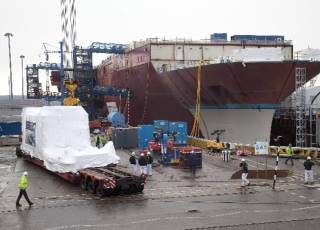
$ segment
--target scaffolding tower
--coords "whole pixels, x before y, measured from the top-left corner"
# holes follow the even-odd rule
[[[74,72],[73,79],[77,82],[78,86],[76,95],[80,100],[81,104],[86,111],[89,115],[89,120],[94,120],[95,116],[95,108],[93,94],[93,90],[95,83],[95,74],[92,63],[92,53],[90,49],[79,47],[81,46],[75,46],[73,50],[73,60]]]
[[[306,127],[307,123],[306,116],[306,91],[305,87],[306,79],[306,68],[301,68],[297,67],[295,71],[295,76],[296,80],[295,89],[296,89],[295,94],[295,104],[296,126],[296,146],[299,147],[305,147],[306,145]]]
[[[27,98],[30,99],[38,99],[42,98],[42,85],[39,81],[39,68],[35,65],[31,66],[27,66],[26,69],[26,73],[27,91]]]
[[[317,109],[313,108],[312,105],[313,104],[310,104],[309,109],[309,146],[307,147],[317,147],[316,129],[317,123],[316,125],[317,115]]]

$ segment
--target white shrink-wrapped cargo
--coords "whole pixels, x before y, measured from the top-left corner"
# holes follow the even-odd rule
[[[88,123],[88,115],[84,109],[80,106],[46,106],[44,107],[28,107],[23,109],[22,114],[22,140],[21,149],[33,157],[43,160],[44,164],[48,170],[56,172],[76,172],[84,168],[105,166],[109,164],[114,164],[118,163],[120,159],[116,154],[113,142],[109,142],[101,149],[91,146],[90,141],[90,136]]]

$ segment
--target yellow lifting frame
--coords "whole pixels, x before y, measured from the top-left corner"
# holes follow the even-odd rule
[[[199,63],[198,67],[197,76],[197,82],[196,101],[196,107],[194,117],[194,122],[192,130],[190,136],[195,137],[199,137],[200,135],[200,129],[201,111],[201,89],[202,71],[202,65],[206,63],[202,59]]]

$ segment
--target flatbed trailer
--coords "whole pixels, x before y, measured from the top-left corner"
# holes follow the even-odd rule
[[[43,161],[30,155],[22,150],[21,150],[19,146],[16,149],[16,154],[18,157],[22,157],[26,160],[38,166],[39,166],[73,184],[80,185],[81,188],[88,191],[93,194],[95,194],[100,197],[112,195],[123,194],[128,194],[139,193],[143,191],[146,178],[144,175],[138,176],[132,174],[128,172],[119,166],[115,165],[99,167],[86,168],[81,170],[76,173],[70,172],[63,173],[50,171],[45,166]]]

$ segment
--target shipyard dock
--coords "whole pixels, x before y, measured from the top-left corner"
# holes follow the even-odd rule
[[[0,220],[1,224],[0,229],[87,229],[305,229],[305,225],[312,229],[316,229],[320,222],[319,202],[320,188],[319,177],[320,173],[319,166],[315,168],[315,179],[316,183],[312,186],[304,186],[303,181],[303,160],[295,159],[293,167],[284,164],[284,159],[280,158],[280,169],[289,170],[290,174],[286,177],[278,179],[275,190],[272,189],[272,180],[260,179],[251,179],[251,185],[244,191],[240,189],[240,179],[231,179],[232,175],[238,170],[240,159],[235,155],[226,163],[220,155],[203,153],[202,169],[198,169],[194,178],[189,170],[171,166],[167,167],[155,163],[153,177],[148,177],[144,190],[141,194],[113,196],[100,198],[78,188],[56,176],[15,156],[15,147],[0,147]],[[17,185],[22,171],[28,171],[30,176],[30,188],[27,192],[35,205],[30,208],[22,201],[22,209],[16,209],[15,200],[18,192]],[[260,157],[246,157],[250,169],[257,169],[275,168],[275,158],[268,158],[266,167],[266,161]],[[128,168],[129,150],[117,150],[121,159],[120,165]]]
[[[208,1],[78,1],[74,0],[46,1],[8,1],[3,1],[0,17],[3,22],[0,63],[0,230],[176,230],[277,230],[320,230],[320,33],[315,31],[320,1]]]

